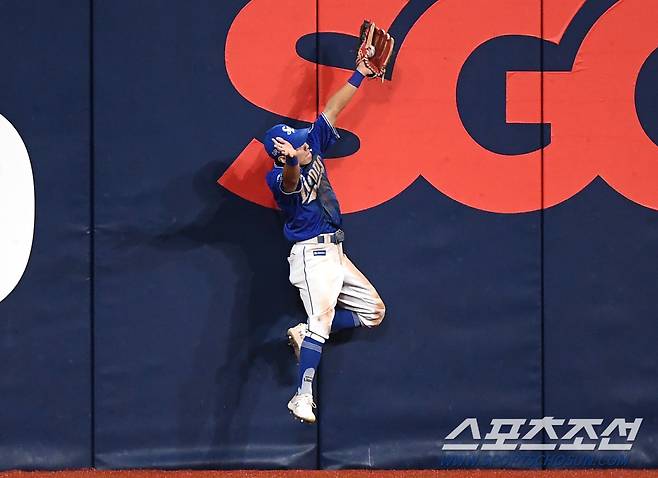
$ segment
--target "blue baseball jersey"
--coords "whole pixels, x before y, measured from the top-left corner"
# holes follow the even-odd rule
[[[289,193],[282,190],[282,181],[283,167],[275,165],[266,177],[267,183],[272,192],[277,203],[284,215],[284,235],[290,242],[297,242],[309,239],[321,234],[334,232],[341,227],[342,221],[339,204],[327,176],[326,169],[322,158],[326,150],[340,138],[336,130],[322,113],[310,128],[306,142],[310,147],[313,159],[309,164],[300,168],[301,172],[299,182],[294,191]]]

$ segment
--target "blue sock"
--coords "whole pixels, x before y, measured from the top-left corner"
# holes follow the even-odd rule
[[[334,317],[331,328],[331,333],[337,332],[337,331],[345,329],[359,327],[361,324],[355,312],[340,308],[336,308]]]
[[[322,343],[306,336],[302,343],[300,352],[299,375],[299,380],[298,393],[308,393],[312,394],[312,386],[316,370],[317,370],[320,361],[322,350]]]

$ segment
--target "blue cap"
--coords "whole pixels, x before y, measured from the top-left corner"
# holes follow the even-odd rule
[[[285,124],[277,124],[268,130],[265,134],[263,142],[265,150],[274,159],[275,159],[282,154],[274,147],[274,138],[281,137],[287,141],[296,149],[303,145],[306,141],[310,128],[295,129]]]

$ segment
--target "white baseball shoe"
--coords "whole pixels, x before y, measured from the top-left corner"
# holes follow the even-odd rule
[[[298,363],[299,362],[300,356],[300,349],[308,328],[307,323],[299,323],[298,325],[287,330],[288,342],[293,349]]]
[[[296,393],[288,403],[288,408],[292,415],[304,423],[314,424],[316,420],[316,417],[313,410],[317,406],[313,401],[313,397],[310,393],[302,394]]]

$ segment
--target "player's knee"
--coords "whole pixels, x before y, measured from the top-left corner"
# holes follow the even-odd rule
[[[386,308],[384,302],[378,296],[377,299],[374,303],[371,310],[371,318],[370,322],[373,327],[379,325],[383,320],[385,316]]]
[[[331,308],[321,313],[309,317],[308,326],[309,324],[307,335],[314,339],[324,343],[324,340],[328,339],[330,333],[332,320],[334,315],[334,309]]]
[[[304,337],[313,339],[323,344],[326,342],[326,337],[323,336],[308,329]]]
[[[378,318],[378,322],[381,323],[383,320],[385,316],[386,311],[386,307],[384,303],[380,298],[376,307],[376,314]]]

